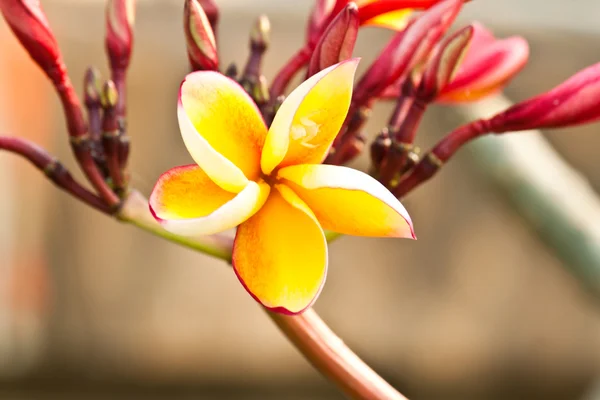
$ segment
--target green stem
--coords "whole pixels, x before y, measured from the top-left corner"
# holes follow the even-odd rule
[[[117,215],[120,220],[136,226],[155,235],[184,246],[226,261],[231,263],[231,255],[233,242],[232,238],[222,235],[214,235],[191,238],[174,234],[164,230],[150,213],[147,199],[143,195],[133,189],[125,199]]]

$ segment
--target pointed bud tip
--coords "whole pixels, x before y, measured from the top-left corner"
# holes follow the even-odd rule
[[[216,40],[212,28],[201,4],[196,0],[186,0],[184,8],[184,31],[186,39],[188,54],[193,70],[216,70],[218,67],[218,57],[216,47]]]
[[[102,98],[103,106],[106,108],[110,108],[115,107],[118,101],[118,93],[115,84],[112,80],[108,80],[103,84]]]
[[[133,38],[133,26],[135,19],[135,0],[109,0],[106,4],[106,47],[112,68],[126,68],[129,63],[131,54]]]
[[[270,39],[270,33],[271,27],[269,18],[265,15],[260,15],[257,19],[251,31],[250,36],[251,45],[255,47],[259,47],[265,49],[269,45]]]
[[[99,104],[101,101],[101,92],[102,88],[101,81],[101,75],[98,69],[92,66],[86,70],[84,77],[84,90],[85,100],[86,104]]]
[[[50,78],[54,83],[61,82],[64,78],[65,72],[62,64],[60,51],[55,37],[50,27],[47,19],[40,5],[39,1],[0,1],[0,11],[13,32],[30,56]]]

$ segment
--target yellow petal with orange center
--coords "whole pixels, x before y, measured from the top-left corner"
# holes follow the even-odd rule
[[[234,81],[214,71],[198,71],[188,75],[181,86],[178,107],[178,118],[183,139],[188,150],[198,165],[223,189],[236,193],[242,190],[249,180],[257,180],[260,174],[260,155],[267,132],[265,124],[256,106],[246,92]]]
[[[198,165],[189,165],[174,168],[163,174],[157,182],[151,194],[149,202],[152,213],[165,229],[176,234],[188,236],[206,235],[228,230],[240,224],[256,213],[267,199],[270,189],[266,183],[249,181],[244,189],[237,194],[226,191],[214,183]]]
[[[261,160],[262,171],[266,174],[270,174],[276,167],[305,163],[321,163],[326,156],[346,117],[352,94],[354,76],[359,60],[352,59],[332,66],[321,71],[302,83],[288,96],[279,109],[272,123],[266,138]]]
[[[233,248],[233,266],[236,274],[244,286],[253,297],[266,307],[278,312],[293,314],[301,312],[311,305],[318,295],[325,280],[327,268],[327,244],[322,230],[314,215],[304,202],[288,188],[282,185],[276,185],[262,209],[251,218],[239,226]]]
[[[399,31],[404,29],[409,21],[412,10],[410,9],[403,9],[390,12],[377,16],[366,21],[363,25],[372,26],[376,26]]]
[[[350,168],[330,165],[297,165],[284,168],[278,171],[278,179],[283,183],[289,186],[312,210],[324,229],[351,235],[363,236],[396,237],[414,238],[412,222],[407,212],[400,202],[378,181],[364,173]]]

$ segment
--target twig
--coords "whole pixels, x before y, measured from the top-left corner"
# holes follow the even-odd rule
[[[309,309],[299,316],[290,316],[268,312],[268,314],[286,336],[303,354],[312,365],[333,382],[347,395],[352,398],[376,400],[380,399],[393,400],[407,399],[378,375],[344,344],[342,340],[326,325],[313,309]]]
[[[111,189],[105,181],[92,156],[91,147],[91,138],[88,132],[83,116],[82,107],[69,78],[64,71],[63,65],[63,72],[48,73],[58,93],[62,103],[68,128],[72,148],[82,170],[92,185],[109,206],[113,207],[118,205],[121,201],[118,197]]]
[[[100,198],[86,189],[77,182],[60,162],[49,155],[45,150],[33,143],[23,139],[15,137],[0,137],[0,149],[15,153],[23,157],[32,163],[60,188],[99,211],[108,214],[112,214],[115,210],[106,205]]]
[[[284,94],[285,91],[292,78],[297,74],[300,69],[306,65],[310,59],[311,53],[311,49],[307,47],[303,47],[296,53],[292,57],[278,73],[272,82],[270,90],[270,97],[271,101],[275,101],[280,95]]]

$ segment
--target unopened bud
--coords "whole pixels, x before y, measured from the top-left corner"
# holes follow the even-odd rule
[[[450,26],[456,17],[463,4],[463,0],[444,0],[434,6],[418,18],[412,20],[404,30],[395,35],[358,83],[355,96],[362,103],[369,98],[379,96],[390,85],[399,80],[404,80],[408,73],[428,58],[431,51]]]
[[[216,1],[210,0],[199,0],[200,4],[204,11],[208,19],[214,34],[216,34],[219,17],[219,11],[218,7],[215,2]]]
[[[341,11],[329,25],[321,37],[314,51],[309,65],[308,74],[309,77],[328,67],[351,57],[355,45],[358,32],[359,24],[358,8],[355,3],[351,2]]]
[[[130,61],[133,39],[133,26],[135,18],[135,0],[108,0],[106,6],[106,25],[107,29],[106,36],[106,48],[109,58],[110,64],[113,69],[124,69],[128,67]]]
[[[436,54],[426,67],[416,94],[419,99],[424,102],[430,102],[444,89],[453,78],[468,47],[472,37],[473,31],[473,26],[467,26],[453,34],[440,43]]]
[[[84,78],[84,101],[86,106],[90,107],[97,106],[101,103],[101,94],[102,90],[101,77],[100,73],[97,68],[93,67],[89,67],[86,71]]]
[[[519,103],[500,113],[489,120],[491,131],[498,133],[543,128],[557,128],[577,125],[592,122],[600,119],[600,62],[579,72],[550,91]]]
[[[114,82],[111,80],[107,80],[104,85],[102,92],[102,102],[103,108],[108,109],[112,109],[117,105],[118,99],[118,92]]]
[[[338,1],[336,0],[317,0],[309,18],[309,23],[307,29],[307,43],[315,45],[326,28]]]
[[[461,63],[455,76],[451,81],[441,92],[436,100],[442,102],[451,103],[476,101],[499,91],[515,76],[521,71],[528,61],[529,53],[529,47],[527,41],[521,37],[515,36],[503,39],[497,39],[482,25],[474,22],[472,39],[463,61]]]
[[[0,9],[9,26],[23,46],[32,58],[49,77],[55,84],[63,81],[65,76],[65,72],[57,42],[55,37],[51,30],[46,17],[41,8],[39,0],[2,0],[0,3]]]
[[[218,70],[218,58],[215,37],[209,21],[200,3],[196,0],[186,0],[184,10],[184,31],[186,39],[188,55],[192,69],[195,70]]]
[[[268,47],[270,40],[270,21],[266,15],[261,15],[257,20],[254,25],[250,33],[250,42],[251,48],[260,51],[264,51]]]

